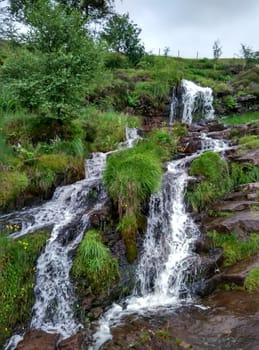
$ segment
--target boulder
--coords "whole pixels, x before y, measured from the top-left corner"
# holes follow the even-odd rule
[[[66,339],[61,341],[58,346],[58,350],[80,350],[82,346],[83,340],[84,340],[83,337],[82,333],[78,333]]]
[[[33,329],[27,332],[24,337],[22,341],[17,344],[16,350],[56,350],[56,343],[58,339],[59,334],[53,334],[47,333],[41,330]]]

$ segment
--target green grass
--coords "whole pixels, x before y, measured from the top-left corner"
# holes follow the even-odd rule
[[[252,164],[248,162],[244,162],[240,163],[231,162],[230,167],[230,175],[233,186],[237,186],[240,185],[259,181],[259,167]]]
[[[232,115],[225,117],[221,119],[224,124],[227,125],[235,125],[244,124],[252,122],[257,121],[259,120],[259,112],[257,111],[255,112],[248,112],[243,114],[237,115]]]
[[[246,135],[248,136],[241,137],[239,140],[239,145],[243,145],[242,146],[240,149],[240,151],[242,151],[246,149],[258,149],[259,147],[259,136],[257,135]]]
[[[175,149],[175,143],[171,134],[164,130],[156,130],[151,133],[147,139],[138,142],[136,146],[130,149],[124,150],[111,155],[108,159],[106,169],[104,173],[104,184],[110,196],[118,208],[118,214],[120,222],[118,228],[121,232],[126,247],[128,260],[131,262],[136,258],[136,242],[135,235],[141,219],[141,207],[147,200],[152,193],[159,189],[162,175],[162,162],[171,157]]]
[[[257,267],[249,271],[249,272],[245,280],[244,286],[246,290],[247,290],[250,292],[254,291],[259,290],[259,268]]]
[[[5,208],[13,201],[21,195],[26,189],[29,185],[29,180],[27,176],[24,172],[12,171],[4,171],[0,172],[0,208]]]
[[[48,234],[47,232],[38,232],[27,236],[26,236],[18,240],[11,240],[5,233],[0,233],[0,346],[4,344],[5,341],[11,334],[16,327],[24,327],[31,318],[31,310],[34,300],[34,292],[33,294],[36,261],[39,254],[45,244]],[[8,225],[8,230],[11,226],[15,228],[13,225]]]
[[[97,294],[103,292],[109,294],[109,290],[119,277],[118,266],[117,260],[112,257],[108,248],[103,244],[101,234],[98,231],[92,230],[86,232],[85,236],[78,248],[76,256],[73,262],[71,273],[74,279],[78,281],[79,285],[85,283],[90,287],[93,294]]]
[[[212,239],[214,247],[222,247],[224,250],[224,265],[225,267],[233,265],[238,262],[255,254],[259,251],[259,234],[255,233],[250,235],[249,239],[240,242],[235,234],[220,234],[215,231],[212,232],[207,235]]]
[[[208,206],[227,192],[232,188],[232,182],[229,173],[227,163],[221,159],[219,154],[211,151],[207,151],[194,160],[191,165],[189,172],[190,175],[197,176],[201,176],[201,181],[197,184],[190,185],[187,192],[187,200],[191,205],[194,211],[200,211],[205,210]]]

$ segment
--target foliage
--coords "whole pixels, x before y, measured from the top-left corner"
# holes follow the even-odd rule
[[[196,211],[200,211],[204,209],[211,203],[220,197],[232,188],[232,182],[229,174],[227,165],[225,161],[223,161],[217,153],[211,151],[207,151],[194,160],[191,165],[190,172],[189,170],[190,175],[199,176],[203,177],[200,183],[196,184],[189,188],[187,194],[187,198],[192,207]]]
[[[7,235],[3,233],[0,234],[0,316],[0,346],[4,344],[5,341],[11,334],[16,327],[23,327],[30,319],[34,296],[33,291],[36,259],[45,244],[48,234],[47,232],[36,232],[38,233],[28,235],[18,240],[13,240],[7,237]]]
[[[247,162],[238,163],[232,162],[230,165],[230,175],[233,186],[236,186],[248,183],[255,182],[259,181],[259,167]]]
[[[222,47],[220,45],[220,41],[218,40],[216,40],[213,45],[213,54],[214,60],[218,60],[222,54]]]
[[[118,266],[117,260],[111,257],[109,249],[102,243],[101,234],[95,230],[87,231],[83,240],[79,246],[76,256],[73,262],[72,271],[71,269],[72,276],[76,279],[86,279],[93,293],[96,294],[111,288],[114,283],[119,277]]]
[[[245,149],[258,149],[259,147],[259,139],[258,135],[246,135],[248,136],[241,137],[239,140],[239,144],[243,146],[240,149],[241,151]]]
[[[1,171],[0,174],[0,207],[5,208],[3,207],[7,207],[10,202],[14,200],[25,191],[29,184],[29,182],[28,178],[24,172],[12,171],[6,171],[8,172]]]
[[[259,269],[258,267],[254,267],[256,268],[251,269],[248,274],[245,280],[244,286],[246,290],[250,291],[251,292],[257,290],[259,290]]]
[[[116,52],[125,54],[133,65],[136,65],[144,55],[144,46],[141,44],[139,36],[141,31],[136,24],[130,21],[129,14],[125,14],[121,15],[115,13],[108,21],[104,28],[102,33],[102,37],[107,43],[109,47]]]
[[[259,58],[259,53],[258,51],[254,51],[248,46],[244,44],[241,44],[241,54],[245,61],[246,66],[247,65],[250,65],[256,62]]]
[[[30,6],[26,15],[26,20],[31,26],[25,37],[26,42],[33,48],[33,51],[25,48],[22,50],[16,51],[6,59],[0,73],[1,79],[4,89],[11,89],[15,97],[21,104],[24,108],[45,113],[51,113],[58,118],[72,116],[72,108],[74,109],[79,105],[96,73],[100,68],[101,53],[97,49],[93,41],[86,32],[81,16],[77,11],[67,13],[64,7],[60,6],[52,6],[44,0],[38,3]]]
[[[222,247],[224,250],[224,266],[230,266],[246,258],[255,254],[259,251],[259,235],[256,233],[251,234],[249,238],[243,241],[239,241],[235,234],[220,234],[215,231],[208,234],[212,241],[214,246],[218,247]]]
[[[227,125],[234,125],[243,124],[259,120],[259,115],[258,111],[254,112],[248,112],[243,114],[237,115],[232,115],[222,118],[222,121]]]
[[[141,141],[133,148],[118,152],[111,155],[108,159],[107,166],[104,175],[104,184],[110,196],[117,206],[120,220],[118,228],[121,232],[126,246],[128,259],[131,263],[136,257],[136,233],[141,217],[141,207],[152,193],[159,188],[162,174],[161,161],[167,159],[170,148],[172,153],[175,148],[171,135],[161,130],[153,132],[147,140]]]

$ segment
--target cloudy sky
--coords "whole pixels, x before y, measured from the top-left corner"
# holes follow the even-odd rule
[[[197,53],[199,57],[213,57],[213,52],[212,47],[215,40],[219,40],[222,47],[223,54],[222,57],[233,57],[240,54],[241,42],[254,50],[259,50],[259,0],[115,0],[116,8],[117,12],[122,13],[128,12],[131,19],[135,23],[142,29],[141,37],[145,46],[146,50],[158,54],[160,47],[161,55],[165,46],[170,48],[170,55],[177,56],[179,51],[181,57],[196,57]]]

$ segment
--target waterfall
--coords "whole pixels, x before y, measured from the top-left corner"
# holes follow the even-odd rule
[[[161,191],[151,196],[149,206],[149,215],[147,225],[147,230],[144,242],[142,255],[138,264],[136,276],[136,287],[132,294],[120,305],[115,303],[100,319],[97,330],[93,337],[93,343],[88,350],[98,350],[106,342],[112,338],[111,328],[120,322],[123,317],[133,314],[145,314],[167,308],[171,309],[193,301],[189,282],[195,275],[195,269],[199,264],[199,256],[194,253],[194,244],[200,234],[199,229],[186,209],[184,199],[186,187],[189,179],[186,168],[189,163],[203,152],[209,150],[220,152],[227,148],[227,144],[222,140],[211,139],[201,132],[200,137],[202,145],[202,149],[196,153],[179,160],[175,160],[168,163],[166,172],[164,176]]]
[[[75,321],[73,310],[76,302],[73,285],[70,281],[69,274],[72,264],[72,253],[76,248],[82,239],[85,231],[89,226],[89,218],[92,211],[101,207],[108,198],[102,186],[101,181],[106,162],[107,155],[112,152],[104,153],[99,152],[93,154],[86,162],[86,178],[71,185],[64,186],[57,188],[51,200],[41,206],[16,212],[11,214],[0,217],[0,221],[5,222],[9,220],[13,222],[18,222],[22,229],[11,236],[13,238],[17,238],[29,233],[33,233],[40,229],[48,227],[52,227],[52,232],[43,252],[38,259],[37,263],[36,280],[34,291],[35,295],[35,301],[30,328],[35,329],[40,329],[49,333],[56,333],[60,335],[60,340],[67,338],[76,333],[82,326]],[[138,139],[137,131],[127,128],[126,133],[127,140],[118,148],[132,147],[134,140]],[[14,334],[6,345],[5,350],[14,350],[21,337]],[[97,196],[90,195],[94,191]]]
[[[185,123],[190,124],[194,121],[209,120],[213,119],[214,116],[213,99],[212,89],[208,87],[202,87],[190,81],[186,80],[182,80],[179,86],[173,88],[172,97],[171,107],[169,120],[169,124],[172,124],[173,120],[178,119]]]

